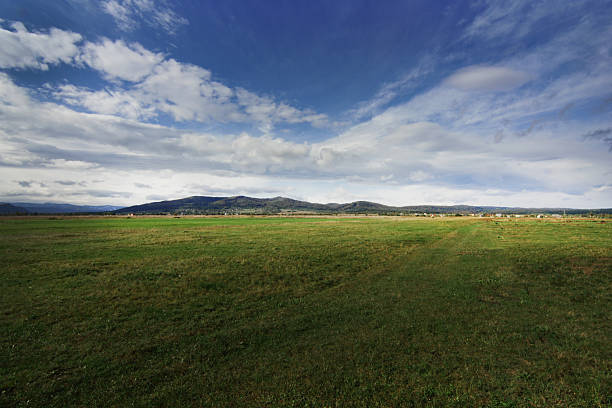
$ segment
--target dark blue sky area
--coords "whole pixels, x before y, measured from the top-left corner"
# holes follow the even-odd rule
[[[461,33],[474,19],[481,7],[463,2],[433,1],[384,1],[384,7],[377,1],[237,1],[174,1],[170,3],[177,14],[189,20],[171,35],[145,24],[135,24],[133,30],[122,30],[115,25],[110,15],[100,13],[98,2],[85,0],[44,2],[24,0],[19,2],[8,2],[0,7],[4,19],[27,22],[28,28],[39,29],[52,26],[81,33],[90,42],[102,37],[138,42],[148,49],[165,53],[170,57],[206,68],[212,72],[214,78],[233,87],[242,87],[261,94],[272,95],[302,107],[314,108],[331,115],[340,114],[358,102],[372,97],[384,84],[401,79],[403,75],[418,67],[424,57],[429,56],[436,60],[436,67],[421,78],[416,91],[431,86],[457,68],[466,65],[489,63],[524,51],[554,37],[560,30],[576,24],[583,17],[570,11],[561,17],[543,16],[527,38],[518,41],[511,35],[488,40],[461,38]],[[69,72],[74,81],[88,83],[85,72]],[[45,79],[61,79],[65,74],[57,71]],[[410,98],[413,92],[397,96],[400,100]],[[530,8],[528,4],[523,10],[525,16],[529,16]],[[20,77],[36,80],[24,72]],[[592,5],[595,9],[604,7],[604,3]]]
[[[214,77],[232,86],[240,86],[259,93],[275,95],[293,103],[335,114],[351,107],[355,102],[369,98],[385,83],[396,80],[415,66],[424,55],[434,52],[439,53],[452,46],[455,31],[470,21],[469,7],[451,2],[419,1],[385,2],[384,9],[375,1],[310,1],[306,2],[278,1],[257,2],[253,1],[172,1],[173,9],[189,20],[188,24],[178,28],[174,35],[168,36],[153,27],[142,24],[127,32],[115,27],[111,16],[102,14],[92,2],[57,1],[43,2],[26,0],[2,6],[1,11],[5,19],[27,21],[28,28],[37,29],[52,26],[80,33],[90,41],[102,36],[138,42],[149,49],[163,52],[180,61],[192,63],[210,70]]]

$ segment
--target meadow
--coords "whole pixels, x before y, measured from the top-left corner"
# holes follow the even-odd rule
[[[369,217],[356,218],[198,217],[2,217],[0,225],[0,406],[31,407],[175,406],[332,407],[607,407],[612,406],[612,221],[596,219],[536,219]]]

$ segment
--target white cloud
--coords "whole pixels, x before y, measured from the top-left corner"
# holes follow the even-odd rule
[[[237,135],[217,135],[189,133],[181,135],[177,145],[184,149],[182,153],[183,157],[200,161],[212,162],[231,170],[253,174],[284,174],[292,171],[303,172],[308,169],[313,170],[313,165],[311,156],[312,146],[306,143],[299,144],[279,138],[267,136],[255,137],[245,133]]]
[[[11,140],[8,137],[4,138],[0,133],[0,166],[9,166],[18,168],[32,162],[37,159],[37,155],[30,152],[26,149],[25,150],[22,142]]]
[[[446,79],[446,83],[451,86],[462,90],[471,91],[507,91],[523,85],[531,79],[531,75],[527,73],[505,67],[491,66],[470,66],[456,72]]]
[[[139,98],[146,103],[153,105],[159,110],[173,116],[177,121],[194,120],[205,122],[213,120],[220,121],[239,121],[244,118],[238,111],[236,105],[230,100],[234,93],[230,88],[218,82],[211,80],[211,72],[195,65],[179,63],[171,58],[156,66],[150,76],[136,86],[135,91]]]
[[[96,164],[83,161],[79,160],[53,159],[48,162],[43,164],[44,167],[51,168],[55,168],[75,170],[88,170],[98,166]]]
[[[317,127],[325,126],[328,123],[326,115],[317,113],[308,109],[304,110],[300,110],[284,103],[276,103],[272,98],[259,96],[239,87],[236,91],[237,103],[244,108],[246,114],[252,119],[263,124],[270,124],[278,122],[283,122],[292,124],[299,123],[309,123]]]
[[[174,34],[179,27],[188,24],[187,20],[176,13],[162,1],[156,2],[152,0],[106,0],[101,3],[102,10],[113,17],[118,27],[124,31],[130,31],[138,27],[141,21],[150,26],[163,29],[170,34]]]
[[[33,68],[47,70],[50,64],[71,63],[78,52],[78,44],[81,40],[81,35],[68,31],[52,28],[47,33],[41,32],[31,32],[20,22],[15,22],[10,25],[14,32],[0,27],[0,68]]]
[[[136,82],[141,80],[152,72],[155,66],[159,64],[164,58],[162,54],[150,52],[137,43],[127,44],[121,40],[112,41],[108,39],[104,38],[101,42],[97,43],[88,42],[82,47],[79,61],[83,62],[95,69],[101,72],[108,78],[112,80],[117,78],[129,81]]]
[[[47,70],[49,64],[67,63],[90,67],[100,72],[104,78],[112,82],[113,86],[95,90],[67,84],[55,86],[47,84],[45,89],[58,99],[70,105],[87,109],[91,112],[142,120],[152,119],[163,113],[170,115],[176,121],[255,123],[265,135],[272,131],[277,123],[293,124],[306,123],[316,127],[328,126],[327,116],[308,109],[300,109],[267,96],[260,96],[241,88],[233,89],[212,78],[211,72],[201,67],[166,58],[163,54],[150,51],[139,44],[103,38],[98,42],[86,42],[80,47],[81,35],[52,28],[48,34],[30,32],[20,23],[13,23],[14,32],[0,28],[0,40],[4,41],[0,52],[0,68],[21,68],[30,67]],[[168,9],[156,7],[154,3],[147,0],[131,0],[122,2],[110,1],[104,5],[120,19],[126,9],[133,14],[135,10],[150,13],[161,21],[169,22],[173,17]]]
[[[102,39],[99,43],[85,42],[77,61],[99,71],[106,79],[116,82],[115,86],[99,90],[91,90],[69,84],[60,85],[55,90],[50,84],[46,87],[55,97],[73,106],[80,106],[92,112],[115,115],[127,118],[145,120],[155,118],[160,112],[170,115],[176,121],[223,122],[255,122],[264,133],[269,133],[277,123],[295,124],[306,123],[316,127],[328,126],[327,116],[308,109],[300,109],[266,96],[261,96],[241,88],[233,89],[213,79],[210,71],[198,66],[179,62],[173,59],[166,59],[162,54],[149,51],[137,43],[127,44],[121,40]],[[132,83],[117,83],[117,79]]]
[[[30,98],[26,89],[18,86],[14,83],[6,73],[0,72],[0,101],[6,108],[10,107],[17,110],[22,109],[28,106],[30,102]]]
[[[273,138],[265,136],[259,137],[252,137],[247,134],[243,134],[232,141],[232,163],[236,163],[245,170],[250,171],[259,169],[260,172],[265,172],[275,168],[284,172],[295,167],[301,167],[303,168],[310,152],[310,146],[306,144],[298,144],[278,138]]]
[[[115,89],[107,89],[99,91],[93,91],[82,87],[66,84],[58,87],[57,89],[47,86],[55,97],[62,100],[69,105],[84,107],[88,110],[103,114],[120,116],[130,119],[139,119],[144,120],[149,119],[155,116],[155,111],[153,107],[149,106],[144,106],[136,96],[127,92]]]

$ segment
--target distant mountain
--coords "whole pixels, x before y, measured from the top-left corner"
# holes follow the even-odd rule
[[[0,215],[8,215],[25,214],[29,212],[24,208],[7,203],[0,203]]]
[[[280,197],[262,199],[243,196],[225,197],[192,196],[186,198],[168,201],[155,202],[123,208],[113,212],[118,213],[219,213],[237,211],[249,211],[259,213],[276,213],[284,211],[330,211],[330,208],[323,204],[316,204]]]
[[[112,206],[108,205],[98,206],[78,205],[58,203],[31,203],[19,202],[12,205],[26,209],[28,213],[39,214],[49,214],[72,213],[91,213],[115,211],[123,207],[118,206]]]
[[[348,203],[341,203],[318,204],[281,197],[269,198],[255,198],[243,196],[223,197],[193,196],[182,199],[154,202],[122,208],[111,212],[118,214],[132,213],[137,214],[222,214],[226,213],[257,214],[275,214],[287,212],[304,212],[324,214],[353,213],[403,214],[426,213],[461,214],[480,213],[524,214],[543,213],[565,213],[569,214],[598,213],[612,213],[612,209],[602,209],[592,210],[561,208],[522,208],[460,205],[452,206],[430,206],[426,205],[397,207],[364,201],[359,201]]]

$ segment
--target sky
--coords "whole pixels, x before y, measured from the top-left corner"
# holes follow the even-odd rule
[[[337,1],[53,0],[0,0],[0,202],[55,202],[97,205],[130,205],[195,195],[272,197],[281,196],[321,203],[366,200],[392,205],[457,204],[538,207],[612,208],[612,0],[411,1]]]

